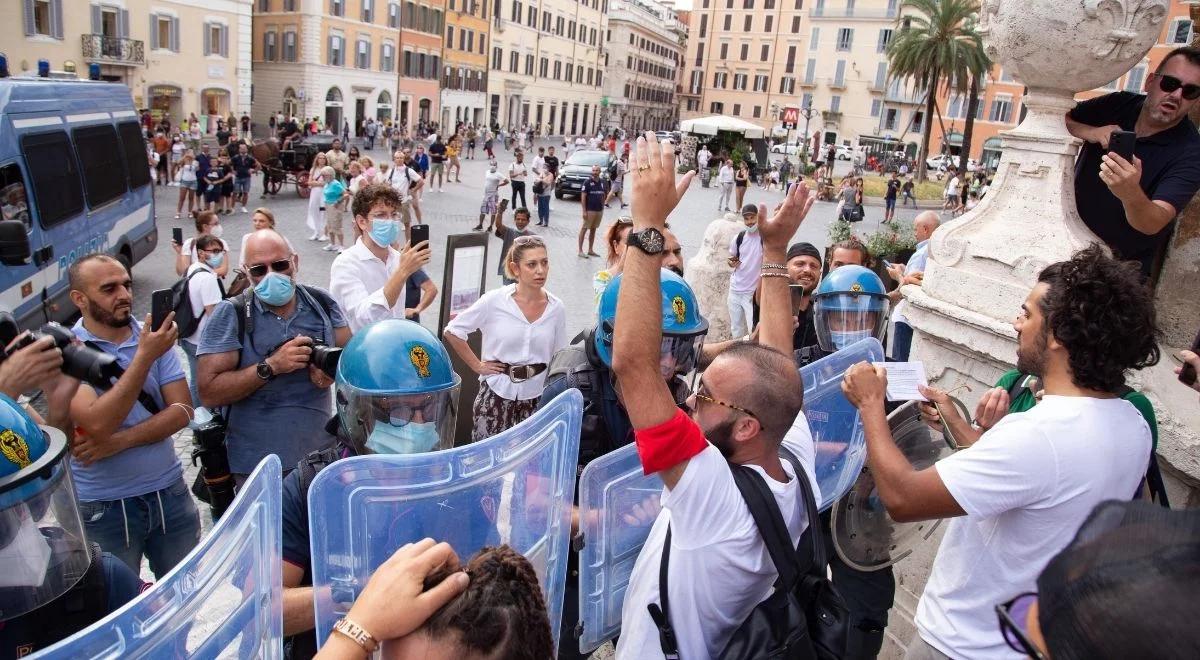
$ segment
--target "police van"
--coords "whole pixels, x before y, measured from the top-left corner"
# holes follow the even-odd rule
[[[68,299],[68,267],[81,256],[102,251],[113,256],[129,269],[153,250],[157,243],[153,194],[146,144],[128,86],[103,81],[51,78],[43,72],[41,77],[9,77],[0,55],[0,264],[0,308],[12,311],[22,328],[35,327],[47,321],[66,321],[78,312]]]

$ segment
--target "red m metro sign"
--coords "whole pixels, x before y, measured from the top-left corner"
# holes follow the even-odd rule
[[[790,130],[797,127],[799,115],[799,108],[795,107],[786,107],[782,110],[781,117],[783,128]]]

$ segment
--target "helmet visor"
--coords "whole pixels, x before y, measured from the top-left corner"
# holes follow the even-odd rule
[[[368,393],[346,386],[339,386],[337,397],[339,418],[347,439],[359,453],[421,453],[453,447],[455,431],[459,385],[451,388],[429,393],[399,394],[385,395]]]
[[[697,365],[706,334],[688,336],[668,335],[663,336],[660,347],[660,371],[664,379],[668,380],[677,375],[685,375],[691,372]]]
[[[876,294],[854,293],[823,294],[814,299],[814,323],[820,348],[825,351],[834,352],[870,336],[881,340],[886,324],[886,320],[890,302],[886,296]]]

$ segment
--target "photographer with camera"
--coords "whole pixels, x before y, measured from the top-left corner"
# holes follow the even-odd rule
[[[225,441],[229,468],[238,487],[263,457],[276,453],[284,466],[293,467],[306,455],[329,443],[324,427],[332,408],[330,394],[338,351],[350,338],[351,332],[341,308],[324,289],[295,283],[297,269],[287,242],[277,231],[267,229],[255,232],[245,241],[245,269],[252,285],[246,292],[217,304],[199,342],[197,375],[201,400],[210,409],[228,406]]]
[[[144,555],[155,576],[161,578],[195,546],[200,536],[199,515],[182,477],[182,469],[171,438],[191,421],[193,411],[184,372],[173,347],[179,333],[170,313],[157,331],[136,321],[132,315],[132,284],[129,273],[118,260],[103,254],[90,254],[73,263],[68,271],[70,297],[83,316],[71,330],[91,348],[110,354],[124,371],[108,388],[94,379],[75,393],[69,409],[76,433],[71,449],[71,469],[88,538],[125,562],[137,574]]]

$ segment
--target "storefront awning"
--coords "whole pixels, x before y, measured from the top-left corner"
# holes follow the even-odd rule
[[[953,147],[961,147],[963,143],[963,134],[959,132],[952,132],[945,136],[943,140],[946,145]]]

